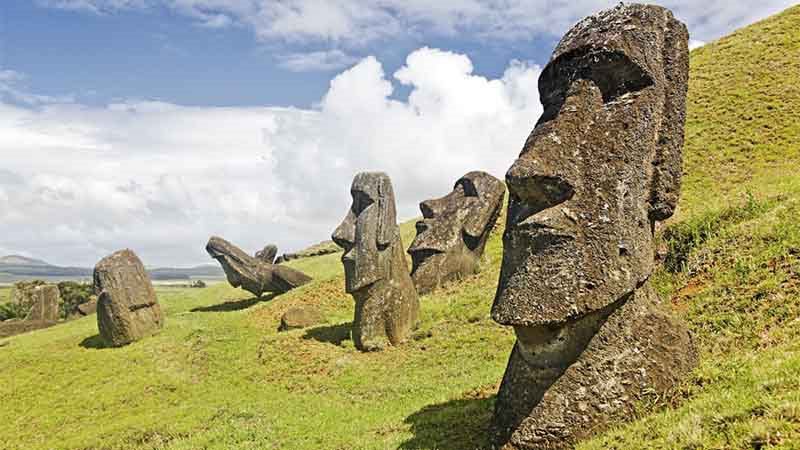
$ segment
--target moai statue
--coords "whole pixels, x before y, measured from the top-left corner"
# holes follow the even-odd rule
[[[695,366],[698,357],[688,329],[665,313],[648,281],[654,266],[653,230],[656,222],[672,216],[679,195],[688,71],[687,29],[666,8],[636,4],[619,6],[581,21],[563,37],[538,81],[544,112],[505,177],[510,194],[501,273],[491,315],[498,324],[513,326],[517,338],[498,394],[491,432],[497,449],[549,449],[572,448],[576,442],[615,422],[629,418],[637,399],[669,390]]]
[[[272,264],[265,261],[270,256],[252,257],[231,243],[220,237],[212,236],[206,246],[207,253],[219,262],[225,272],[228,282],[234,287],[240,287],[258,297],[265,292],[283,293],[309,282],[313,279],[298,270],[285,266]]]
[[[277,253],[277,246],[273,244],[269,244],[261,250],[255,253],[255,258],[269,264],[274,264]]]
[[[357,173],[351,186],[352,205],[343,221],[333,233],[332,240],[345,250],[342,259],[345,272],[346,291],[355,298],[355,313],[352,334],[356,347],[363,351],[379,350],[388,344],[396,345],[404,341],[417,324],[419,305],[417,294],[410,278],[396,219],[395,200],[390,178],[384,173],[376,172]]]
[[[424,218],[416,223],[417,235],[407,252],[412,256],[412,271],[411,276],[418,293],[424,294],[432,291],[442,284],[476,273],[488,237],[495,224],[501,209],[506,188],[501,181],[487,173],[478,171],[468,173],[456,181],[453,190],[444,197],[422,201],[419,206]]]
[[[133,251],[126,249],[114,253],[104,258],[95,266],[93,276],[94,290],[98,297],[97,306],[97,320],[100,336],[110,346],[120,346],[128,344],[160,330],[164,324],[164,315],[157,300],[155,291],[143,264]]]

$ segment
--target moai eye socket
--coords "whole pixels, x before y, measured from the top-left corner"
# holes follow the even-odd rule
[[[607,51],[592,51],[586,48],[581,48],[561,55],[545,68],[539,80],[539,90],[544,108],[543,114],[537,123],[541,124],[551,120],[557,116],[568,94],[571,84],[580,79],[590,80],[600,89],[604,103],[609,103],[623,95],[644,89],[654,84],[653,78],[645,69],[621,52]]]
[[[479,197],[477,188],[474,183],[470,180],[466,178],[461,178],[456,185],[456,189],[460,186],[464,193],[464,197]]]
[[[374,200],[368,195],[362,191],[353,190],[351,193],[353,199],[352,208],[352,212],[357,216],[361,214],[367,207],[374,203]]]

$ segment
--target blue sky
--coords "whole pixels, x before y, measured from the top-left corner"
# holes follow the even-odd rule
[[[210,235],[221,235],[250,252],[274,242],[283,253],[326,239],[350,205],[349,186],[355,172],[380,169],[391,176],[401,219],[415,217],[420,201],[445,194],[463,173],[481,169],[502,178],[541,112],[536,80],[558,38],[578,20],[616,3],[600,0],[177,0],[3,0],[0,9],[0,255],[21,254],[63,265],[89,266],[119,248],[132,247],[149,266],[188,265],[210,262],[203,246]],[[791,1],[664,0],[678,18],[687,23],[695,47],[790,6]]]
[[[153,3],[141,8],[112,8],[96,11],[77,2],[69,9],[66,3],[7,0],[1,8],[3,21],[0,66],[25,74],[27,88],[40,94],[54,96],[72,95],[79,101],[90,104],[101,104],[122,99],[158,100],[187,105],[232,106],[270,105],[310,107],[322,97],[332,76],[361,57],[375,55],[390,73],[400,67],[410,52],[424,46],[442,48],[469,55],[478,73],[492,77],[502,74],[509,60],[516,58],[544,62],[558,38],[549,33],[517,40],[496,41],[469,35],[448,35],[444,33],[401,34],[360,45],[344,44],[324,39],[287,40],[280,37],[259,40],[252,27],[241,25],[210,27],[161,3]],[[334,50],[342,49],[350,58],[328,67],[290,70],[283,65],[290,55]],[[408,92],[401,88],[397,94],[401,96]]]

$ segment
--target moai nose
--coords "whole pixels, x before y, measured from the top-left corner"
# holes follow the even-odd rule
[[[348,213],[347,217],[343,221],[334,231],[332,234],[332,240],[340,247],[347,251],[355,245],[355,224],[351,217],[351,213]]]
[[[573,186],[563,176],[544,170],[533,160],[520,158],[512,166],[506,174],[506,182],[511,195],[531,208],[540,211],[557,205],[571,198],[574,192]]]
[[[420,203],[420,209],[422,213],[424,218],[432,218],[436,217],[440,215],[442,210],[442,199],[430,199],[424,201]]]

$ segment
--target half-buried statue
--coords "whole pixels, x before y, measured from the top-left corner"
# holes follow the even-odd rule
[[[299,271],[283,265],[277,265],[266,262],[269,257],[262,259],[251,256],[229,242],[219,237],[214,236],[210,238],[206,246],[206,250],[210,256],[218,261],[222,267],[230,284],[234,287],[240,287],[258,297],[265,292],[283,293],[309,282],[312,278]]]
[[[164,314],[157,300],[156,293],[143,264],[133,251],[127,249],[116,252],[104,258],[94,267],[93,282],[94,291],[97,296],[97,320],[100,336],[106,344],[115,347],[129,344],[159,331],[164,325]]]
[[[395,200],[390,178],[384,173],[370,172],[356,174],[351,188],[352,204],[345,218],[332,235],[334,242],[345,250],[341,260],[344,266],[346,291],[355,298],[355,311],[352,336],[357,348],[364,351],[378,350],[389,344],[396,345],[404,341],[417,324],[419,305],[417,294],[410,278],[396,219]]]
[[[581,21],[563,37],[538,81],[544,112],[506,176],[510,196],[501,273],[491,315],[497,323],[514,327],[517,338],[496,401],[492,432],[497,449],[545,449],[572,448],[576,442],[632,414],[635,401],[647,395],[659,395],[676,384],[696,363],[696,351],[686,327],[665,313],[648,281],[654,266],[653,230],[656,222],[672,216],[679,195],[688,70],[687,29],[668,10],[658,6],[622,5]]]
[[[412,271],[411,276],[418,293],[425,294],[448,282],[461,279],[478,271],[479,262],[489,235],[495,224],[501,209],[506,188],[501,181],[487,173],[475,170],[457,180],[452,191],[444,197],[422,201],[419,205],[424,218],[416,223],[417,234],[408,251],[412,258]]]

